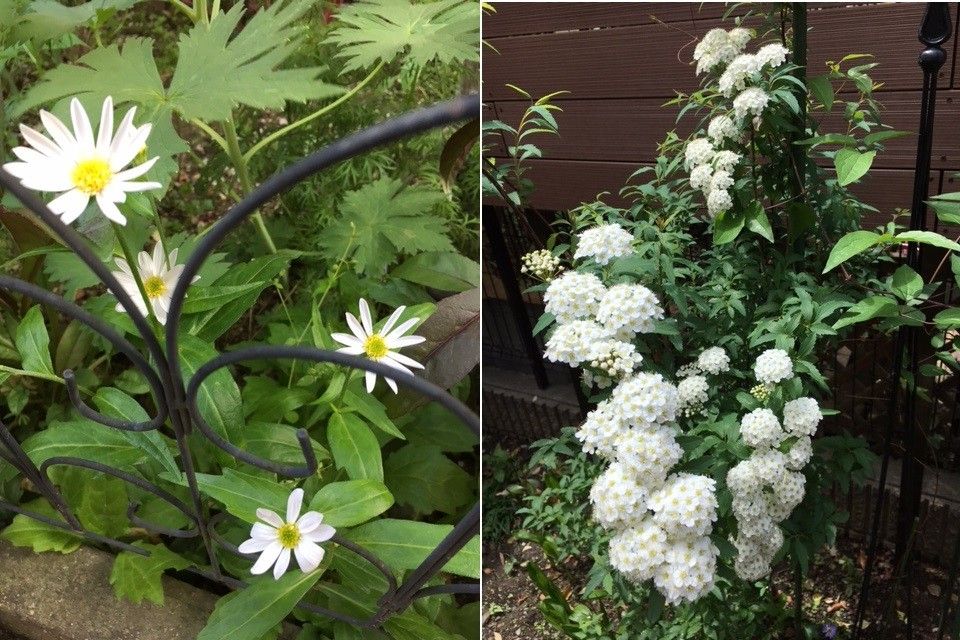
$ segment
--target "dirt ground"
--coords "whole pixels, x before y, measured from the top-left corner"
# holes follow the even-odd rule
[[[581,586],[570,576],[585,575],[574,567],[553,568],[535,545],[508,541],[496,548],[487,546],[484,550],[484,640],[561,640],[564,636],[547,624],[537,608],[541,595],[528,579],[523,567],[526,562],[534,562],[559,582],[565,594],[576,593]],[[838,626],[837,639],[845,638],[854,618],[866,555],[860,542],[840,539],[836,548],[820,554],[816,559],[804,584],[804,617],[820,625],[828,623]],[[943,586],[945,582],[945,573],[932,567],[920,566],[913,590],[914,639],[919,640],[937,640]],[[879,630],[878,622],[885,613],[892,620],[903,620],[907,601],[902,595],[890,608],[891,577],[893,573],[890,553],[880,556],[874,575],[874,592],[865,618],[868,622],[863,637],[876,638],[871,629]],[[774,574],[774,582],[788,606],[792,606],[792,582],[788,571]],[[904,626],[895,623],[884,636],[891,639],[907,637]],[[785,632],[782,640],[796,640],[793,632]],[[951,599],[957,604],[958,598],[955,594]]]

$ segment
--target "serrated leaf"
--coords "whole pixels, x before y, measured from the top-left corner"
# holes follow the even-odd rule
[[[382,482],[372,479],[362,479],[331,483],[322,487],[310,502],[309,510],[318,511],[324,515],[324,523],[337,528],[355,526],[371,520],[384,512],[394,504],[394,497]]]
[[[247,588],[227,595],[220,600],[204,628],[197,636],[197,640],[260,640],[284,619],[319,580],[323,572],[319,570],[308,573],[293,570],[276,580],[269,576],[254,579]]]
[[[78,27],[93,20],[102,12],[112,12],[128,9],[143,0],[95,0],[74,6],[67,6],[54,0],[32,0],[23,14],[17,20],[11,20],[13,39],[21,41],[31,40],[46,41],[72,32]]]
[[[839,186],[846,186],[858,180],[868,172],[876,155],[877,151],[860,152],[850,148],[843,148],[838,151],[834,158],[834,162],[837,173],[837,178]]]
[[[164,597],[162,579],[164,572],[169,569],[181,570],[190,567],[192,563],[161,545],[136,541],[132,545],[151,553],[146,556],[127,551],[120,552],[114,561],[109,580],[117,598],[125,599],[137,604],[147,601],[159,605],[164,605]]]
[[[52,364],[49,346],[49,338],[40,306],[38,305],[30,308],[17,326],[15,337],[15,344],[20,355],[22,368],[27,371],[48,375],[55,375]]]
[[[51,467],[50,477],[59,488],[63,496],[82,525],[87,530],[113,538],[119,538],[125,533],[129,524],[127,516],[128,495],[125,482],[115,477],[74,467]]]
[[[73,552],[81,546],[81,538],[65,530],[50,525],[22,514],[17,514],[11,523],[0,533],[0,537],[19,547],[28,547],[37,553],[53,551],[65,554]],[[37,499],[20,506],[26,510],[64,523],[62,516],[44,499]]]
[[[460,507],[474,499],[475,483],[471,476],[443,454],[437,446],[409,444],[389,455],[384,464],[385,482],[400,504],[410,506],[420,514],[428,514],[438,511],[454,515]]]
[[[444,222],[438,217],[426,213],[444,197],[441,192],[418,186],[405,187],[399,180],[386,177],[345,194],[340,209],[340,215],[324,231],[320,239],[320,245],[325,255],[334,262],[344,255],[352,258],[357,273],[379,275],[401,255],[410,255],[425,251],[454,251],[453,246],[448,237]]]
[[[177,63],[166,98],[185,119],[198,118],[205,121],[223,120],[229,118],[233,109],[241,104],[260,109],[282,109],[287,101],[301,102],[341,95],[346,89],[319,80],[320,68],[282,69],[278,67],[302,44],[302,16],[315,4],[315,0],[290,0],[286,2],[277,2],[253,15],[240,32],[231,38],[244,14],[245,3],[237,3],[226,13],[217,15],[207,24],[197,24],[185,35],[180,38]]]
[[[328,38],[339,47],[338,57],[346,58],[344,72],[368,68],[378,63],[389,63],[402,53],[414,65],[423,66],[433,61],[440,63],[459,63],[477,59],[479,55],[479,39],[480,9],[477,3],[458,0],[442,0],[435,2],[413,3],[408,0],[366,0],[345,5],[337,16],[338,27]]]
[[[361,546],[376,554],[388,565],[395,570],[402,571],[414,569],[429,555],[452,529],[453,525],[444,525],[396,519],[381,519],[370,522],[345,533],[344,535]],[[475,579],[480,578],[480,536],[475,536],[444,565],[443,571]]]

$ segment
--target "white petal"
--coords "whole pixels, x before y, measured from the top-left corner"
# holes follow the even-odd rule
[[[148,172],[158,160],[159,155],[133,167],[119,172],[114,175],[114,179],[120,182],[129,181],[139,177]]]
[[[323,559],[325,553],[323,549],[314,543],[309,541],[302,541],[294,550],[297,562],[300,568],[305,574],[314,571],[319,566]]]
[[[385,359],[392,359],[397,362],[413,368],[424,369],[424,365],[398,352],[391,351],[387,355]]]
[[[13,176],[19,178],[24,186],[34,190],[41,191],[57,192],[71,190],[74,186],[72,180],[67,172],[51,170],[49,166],[39,166],[33,163],[19,162],[10,162],[3,165],[4,169]]]
[[[127,182],[129,181],[119,182],[116,181],[110,184],[125,192],[139,192],[163,188],[161,184],[157,182]]]
[[[107,96],[103,102],[96,146],[98,153],[103,154],[108,154],[110,149],[113,130],[113,101],[111,96]]]
[[[388,341],[387,345],[389,349],[398,349],[422,343],[427,339],[422,336],[412,335],[410,336],[403,336],[398,338],[394,338]]]
[[[401,324],[385,337],[388,340],[398,338],[402,336],[415,325],[419,322],[419,318],[410,318]]]
[[[167,317],[167,311],[155,302],[152,305],[152,309],[155,316],[158,321],[161,325],[165,325]]]
[[[361,319],[367,335],[373,334],[373,324],[369,306],[365,299],[361,298],[359,301],[359,307]]]
[[[266,549],[274,541],[268,540],[251,538],[243,542],[237,549],[242,553],[247,554],[260,552]]]
[[[54,159],[31,147],[18,146],[11,150],[15,156],[24,162],[34,165],[47,166],[53,164]]]
[[[75,136],[80,150],[94,149],[94,141],[92,127],[89,119],[81,103],[77,98],[72,98],[70,106],[71,117]]]
[[[390,353],[387,356],[380,360],[381,363],[391,367],[408,375],[413,375],[413,372],[395,360],[390,357]]]
[[[285,523],[279,515],[271,510],[264,508],[257,508],[256,513],[257,517],[267,523],[275,527],[280,527]]]
[[[265,573],[277,560],[280,555],[284,550],[283,546],[278,542],[273,542],[263,551],[258,559],[251,568],[250,572],[254,575],[259,575]]]
[[[135,133],[136,129],[132,125],[132,121],[136,111],[136,106],[132,106],[124,116],[117,130],[110,147],[109,153],[111,157],[117,153],[126,141]]]
[[[149,277],[156,274],[153,268],[153,262],[150,252],[142,251],[137,254],[138,264],[138,269],[142,277]]]
[[[356,346],[344,347],[336,350],[337,352],[346,354],[351,355],[361,355],[366,351],[362,345],[358,345]]]
[[[362,340],[350,334],[336,332],[331,334],[331,336],[334,340],[349,347],[358,346],[362,347]]]
[[[133,160],[140,152],[144,147],[151,128],[149,124],[137,129],[135,135],[124,141],[119,147],[115,147],[110,159],[110,166],[112,170],[119,171]]]
[[[368,371],[365,374],[366,389],[368,393],[372,393],[374,389],[377,377],[375,373]]]
[[[96,201],[103,214],[110,220],[123,226],[126,225],[126,218],[120,211],[113,202],[106,198],[101,194],[96,195]]]
[[[122,272],[131,276],[132,278],[132,272],[129,265],[125,259],[119,257],[115,257],[115,262]]]
[[[252,524],[250,535],[252,539],[267,540],[277,540],[277,531],[275,528],[260,522]]]
[[[345,317],[349,328],[354,334],[358,338],[362,341],[366,339],[369,335],[369,333],[365,331],[359,320],[351,313],[347,312]]]
[[[289,565],[291,557],[291,551],[288,549],[283,549],[274,566],[273,575],[276,581],[280,579],[286,571]]]
[[[38,131],[26,125],[20,124],[20,130],[21,134],[26,142],[43,154],[52,158],[64,158],[64,150],[48,138]],[[45,113],[41,110],[41,117]]]
[[[164,262],[166,257],[163,251],[162,245],[159,241],[155,246],[152,253],[152,261],[154,269],[154,273],[159,274],[164,272],[165,270]]]
[[[336,531],[331,525],[322,524],[312,531],[303,534],[304,538],[313,542],[323,542],[329,540],[335,535]]]
[[[296,488],[291,493],[288,499],[287,505],[286,520],[288,522],[296,522],[300,515],[303,500],[304,492],[302,488]]]
[[[313,511],[309,511],[302,515],[296,522],[299,532],[303,534],[314,530],[322,523],[323,517],[319,512]]]
[[[384,379],[388,386],[395,394],[398,393],[398,387],[396,383],[393,379],[385,377],[384,378]]]
[[[53,212],[61,216],[64,223],[69,224],[78,218],[86,208],[89,202],[89,196],[77,189],[72,189],[59,196],[50,202],[48,206]]]
[[[71,155],[76,152],[78,145],[77,141],[73,134],[60,119],[42,109],[39,113],[42,124],[61,151],[57,155],[62,157],[66,155]]]
[[[394,311],[385,323],[379,332],[383,335],[388,334],[405,309],[406,309],[406,306],[400,306]]]

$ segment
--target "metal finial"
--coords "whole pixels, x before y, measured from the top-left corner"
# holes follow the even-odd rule
[[[952,33],[952,26],[950,17],[949,4],[945,2],[928,2],[924,16],[918,32],[918,37],[920,41],[929,46],[939,46],[948,40]]]

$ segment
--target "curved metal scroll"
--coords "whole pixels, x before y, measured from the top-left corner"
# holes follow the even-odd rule
[[[148,554],[147,550],[85,530],[47,473],[51,466],[70,466],[112,476],[171,505],[188,518],[191,528],[178,530],[147,522],[137,516],[138,503],[130,503],[127,513],[132,523],[156,535],[177,538],[201,537],[210,566],[194,566],[189,570],[233,589],[245,588],[246,583],[221,573],[217,550],[243,555],[215,529],[227,516],[224,512],[208,518],[197,483],[187,439],[195,427],[209,441],[238,460],[286,477],[308,477],[317,471],[317,461],[305,429],[296,430],[304,461],[303,465],[285,465],[253,455],[222,438],[203,419],[196,400],[202,381],[220,369],[249,360],[289,359],[331,363],[378,373],[444,406],[474,433],[480,435],[480,418],[444,390],[421,378],[399,375],[395,369],[358,357],[306,346],[254,346],[220,355],[203,364],[185,383],[179,357],[179,341],[184,300],[193,277],[224,238],[264,203],[323,169],[386,144],[439,127],[478,117],[481,105],[477,95],[469,95],[402,115],[337,141],[269,178],[230,210],[205,234],[189,257],[172,295],[162,345],[123,287],[77,232],[63,222],[33,193],[0,167],[0,185],[42,220],[94,272],[130,316],[145,345],[147,357],[110,326],[68,300],[15,277],[0,274],[0,289],[16,292],[80,322],[106,339],[118,352],[128,357],[150,386],[157,414],[145,422],[131,422],[103,415],[85,403],[71,370],[62,372],[71,403],[81,415],[106,427],[134,433],[169,427],[177,443],[183,475],[190,493],[190,504],[136,474],[79,457],[60,456],[43,460],[38,468],[5,425],[0,422],[0,458],[17,468],[63,517],[62,521],[1,500],[0,507],[67,531],[92,542],[139,554]],[[364,559],[386,578],[387,587],[374,614],[364,619],[301,601],[299,608],[364,628],[378,627],[387,617],[408,607],[415,599],[443,594],[479,594],[478,583],[424,586],[479,531],[480,511],[479,503],[454,528],[431,554],[399,584],[391,569],[373,553],[338,534],[332,542]]]

